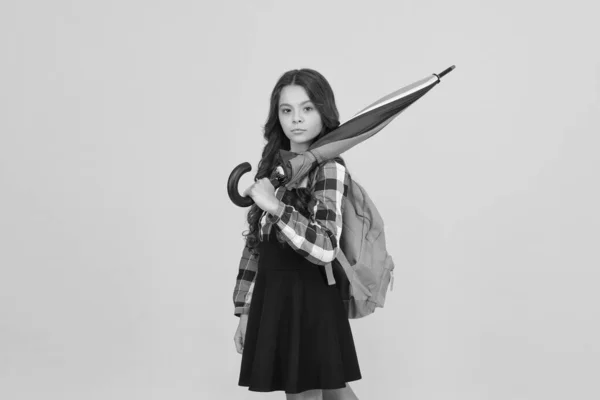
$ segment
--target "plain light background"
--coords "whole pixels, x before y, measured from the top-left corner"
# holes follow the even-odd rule
[[[227,197],[226,180],[233,167],[247,160],[254,169],[241,180],[240,191],[251,184],[263,146],[262,131],[272,87],[282,73],[292,68],[312,67],[325,75],[334,89],[342,121],[387,93],[455,64],[457,68],[434,89],[374,137],[344,154],[351,173],[366,187],[385,219],[388,248],[396,263],[394,291],[388,293],[386,306],[367,319],[351,322],[364,379],[352,384],[360,399],[471,400],[600,399],[600,293],[600,211],[600,63],[596,1],[299,1],[27,1],[3,0],[0,13],[0,399],[40,399],[282,399],[283,393],[258,394],[237,386],[240,359],[232,339],[239,320],[234,316],[232,299],[247,210],[234,206]]]

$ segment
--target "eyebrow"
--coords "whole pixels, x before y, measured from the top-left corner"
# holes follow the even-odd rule
[[[292,106],[286,103],[281,103],[279,107],[286,106],[290,107]],[[309,102],[313,102],[311,100],[307,100],[301,103],[299,104],[301,105]]]

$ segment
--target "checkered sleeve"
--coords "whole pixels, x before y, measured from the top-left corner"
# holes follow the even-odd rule
[[[267,214],[269,221],[279,227],[287,243],[297,252],[313,263],[319,265],[326,265],[335,259],[339,250],[339,243],[342,231],[342,204],[348,190],[348,175],[345,167],[334,160],[329,160],[319,166],[315,177],[314,192],[315,205],[313,209],[314,219],[309,219],[296,210],[293,206],[280,202],[278,209],[274,214]]]
[[[250,251],[247,246],[244,246],[239,266],[239,269],[233,294],[234,310],[234,315],[239,316],[243,314],[248,314],[257,270],[259,255],[253,255]]]

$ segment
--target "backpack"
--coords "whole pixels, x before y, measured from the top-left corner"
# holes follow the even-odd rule
[[[329,284],[337,284],[339,289],[349,318],[353,319],[364,317],[373,313],[376,307],[383,308],[388,287],[393,291],[393,275],[394,263],[386,248],[383,220],[375,205],[365,190],[348,172],[349,178],[347,195],[342,206],[343,224],[340,246],[341,251],[333,262],[325,266],[327,276]],[[314,168],[309,179],[313,182],[318,168]],[[337,157],[335,161],[345,164],[341,158]]]

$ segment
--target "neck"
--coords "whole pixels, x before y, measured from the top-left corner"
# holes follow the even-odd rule
[[[305,143],[299,144],[297,144],[293,142],[291,142],[290,145],[290,151],[295,153],[299,154],[303,153],[308,150],[309,144],[303,144]]]

